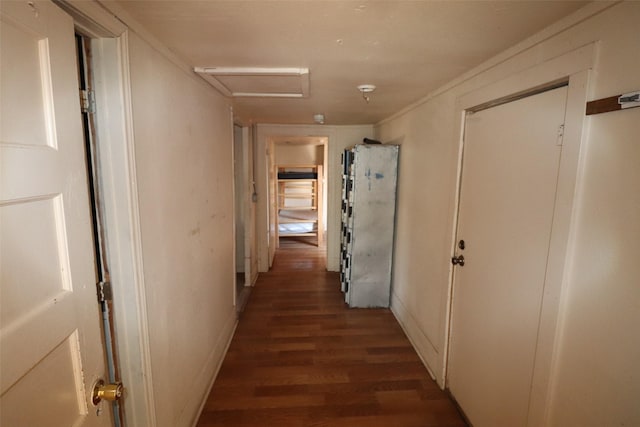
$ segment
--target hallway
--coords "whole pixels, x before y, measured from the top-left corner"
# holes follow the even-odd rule
[[[215,383],[203,410],[198,426],[275,426],[279,427],[300,426],[462,427],[466,426],[450,399],[432,380],[391,312],[385,309],[348,309],[342,300],[337,273],[325,272],[324,249],[286,240],[278,249],[272,270],[261,274],[238,324],[236,332]]]

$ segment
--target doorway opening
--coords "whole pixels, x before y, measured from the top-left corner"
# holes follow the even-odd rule
[[[248,299],[251,284],[250,245],[248,241],[251,237],[249,210],[250,204],[249,197],[250,165],[248,161],[249,155],[248,133],[245,128],[234,124],[233,133],[234,191],[235,243],[235,303],[237,312],[242,312]]]
[[[81,106],[81,120],[83,131],[87,171],[89,201],[91,213],[95,256],[98,301],[102,318],[102,328],[107,367],[108,383],[117,385],[121,383],[121,376],[119,367],[115,337],[114,312],[112,293],[105,237],[103,213],[103,205],[99,180],[95,108],[93,82],[91,40],[90,38],[76,32],[75,37],[78,78]],[[124,424],[124,416],[122,403],[116,399],[112,404],[114,426],[119,427]]]
[[[327,137],[292,137],[272,138],[270,142],[269,159],[271,181],[270,186],[270,212],[273,213],[271,222],[274,232],[274,249],[284,245],[291,248],[315,247],[321,251],[326,253],[327,214],[325,206],[327,202],[326,180],[327,160]]]

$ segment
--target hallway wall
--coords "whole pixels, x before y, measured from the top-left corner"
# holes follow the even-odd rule
[[[640,321],[640,264],[635,260],[640,254],[640,170],[640,108],[590,116],[584,130],[567,264],[560,304],[559,332],[554,353],[550,410],[546,426],[589,426],[640,425],[640,407],[637,403],[640,392],[640,340],[637,329]],[[383,141],[401,144],[397,229],[393,290],[393,308],[439,383],[443,385],[447,326],[448,291],[451,269],[450,259],[454,225],[459,123],[455,104],[458,97],[593,42],[598,43],[598,54],[589,85],[589,101],[640,89],[640,30],[636,24],[640,19],[640,2],[624,2],[616,5],[593,4],[455,80],[422,101],[378,125],[377,137]]]
[[[173,63],[139,36],[132,32],[129,39],[136,167],[139,199],[150,350],[157,425],[169,427],[191,426],[196,416],[229,340],[236,320],[233,302],[234,265],[232,140],[232,124],[228,101],[203,81]]]

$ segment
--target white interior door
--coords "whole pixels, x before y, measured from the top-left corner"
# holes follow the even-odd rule
[[[233,155],[234,167],[234,192],[235,208],[234,213],[235,217],[236,259],[236,273],[245,273],[245,268],[245,191],[246,193],[245,179],[246,175],[244,167],[245,164],[244,159],[245,154],[244,151],[243,130],[241,126],[234,125],[234,132],[233,141],[234,151]]]
[[[464,256],[464,266],[457,265],[455,273],[450,350],[447,384],[450,390],[474,427],[518,427],[527,425],[528,409],[551,230],[561,149],[560,127],[564,122],[567,88],[562,87],[468,115],[466,119],[462,181],[457,238],[464,241],[464,245],[458,244],[456,256]]]
[[[109,408],[104,402],[95,408],[91,402],[92,385],[105,373],[104,356],[95,286],[96,277],[86,170],[79,107],[73,20],[49,1],[1,1],[0,70],[1,75],[0,118],[0,292],[0,426],[107,426],[113,424]]]
[[[276,219],[278,214],[277,203],[278,192],[277,185],[277,175],[275,159],[275,144],[270,139],[268,142],[267,164],[268,172],[268,186],[269,190],[268,201],[269,205],[268,210],[269,219],[268,246],[269,268],[272,267],[275,255],[276,249],[279,245],[279,239],[277,229],[277,224]]]

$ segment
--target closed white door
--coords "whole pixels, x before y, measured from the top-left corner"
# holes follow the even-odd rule
[[[108,405],[104,402],[96,407],[90,402],[93,383],[105,374],[104,356],[95,286],[96,279],[87,178],[79,106],[73,20],[49,1],[1,1],[0,18],[0,157],[0,426],[107,426],[113,424]]]
[[[462,179],[456,255],[464,257],[464,265],[458,264],[455,271],[450,349],[447,385],[474,427],[517,427],[526,426],[547,260],[551,233],[561,148],[561,133],[565,112],[567,89],[562,87],[468,115],[466,119]]]

